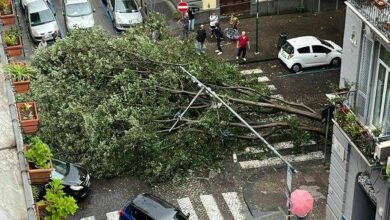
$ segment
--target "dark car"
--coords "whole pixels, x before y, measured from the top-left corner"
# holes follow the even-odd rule
[[[54,159],[52,159],[53,171],[52,169],[51,178],[54,179],[60,179],[63,181],[64,189],[63,191],[77,199],[83,198],[87,193],[89,189],[90,185],[90,176],[86,170],[79,166],[75,164],[69,163]]]
[[[189,220],[189,215],[186,216],[182,211],[171,204],[160,198],[151,194],[145,193],[139,195],[133,200],[126,205],[124,209],[119,212],[120,220]]]

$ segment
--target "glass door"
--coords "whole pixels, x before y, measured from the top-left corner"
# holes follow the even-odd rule
[[[387,123],[390,119],[386,119],[390,116],[388,113],[390,101],[390,79],[389,75],[390,71],[390,67],[380,60],[379,61],[378,66],[377,77],[374,89],[374,99],[371,124],[375,127],[382,128],[383,134],[390,133],[390,123]]]

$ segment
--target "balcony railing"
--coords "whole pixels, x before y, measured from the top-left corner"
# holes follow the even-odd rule
[[[352,5],[374,26],[385,36],[389,39],[390,39],[390,3],[385,1],[379,1],[384,5],[378,5],[375,0],[348,0],[348,2]]]

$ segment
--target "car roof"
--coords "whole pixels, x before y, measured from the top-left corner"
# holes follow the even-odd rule
[[[45,1],[43,0],[36,0],[34,1],[33,1],[27,4],[28,9],[29,13],[32,13],[42,11],[48,9],[48,7]]]
[[[84,3],[89,1],[87,0],[66,0],[66,4],[71,4]]]
[[[169,220],[173,218],[176,214],[178,210],[172,205],[169,203],[151,194],[146,193],[139,195],[130,203],[142,211],[150,217],[155,219],[164,220]]]
[[[295,47],[299,48],[304,46],[308,46],[316,44],[320,44],[321,46],[321,42],[316,37],[312,36],[305,36],[301,37],[293,38],[286,40],[294,47]]]

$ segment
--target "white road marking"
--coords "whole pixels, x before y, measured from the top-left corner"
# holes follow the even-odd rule
[[[90,217],[81,218],[80,220],[95,220],[94,216],[88,216]]]
[[[258,82],[267,82],[271,80],[266,76],[261,76],[263,77],[258,77]]]
[[[243,208],[241,203],[236,192],[229,192],[227,193],[222,193],[222,195],[226,203],[229,208],[230,212],[231,212],[234,219],[235,220],[244,220],[245,218],[243,214],[242,215],[242,210]]]
[[[237,161],[237,154],[234,153],[233,156],[233,160],[235,164]]]
[[[257,69],[242,70],[241,73],[241,75],[247,75],[256,74],[260,74],[264,72],[259,68],[255,68]]]
[[[281,94],[277,94],[275,95],[271,95],[271,97],[280,99],[284,100],[284,98]]]
[[[263,160],[255,160],[239,162],[242,169],[245,169],[258,168],[271,166],[280,165],[284,162],[278,157],[273,157]],[[317,152],[313,152],[303,155],[296,156],[294,155],[289,155],[283,157],[289,162],[300,162],[312,160],[317,159],[322,159],[324,158],[324,154],[320,151],[315,151]]]
[[[185,197],[177,200],[180,207],[180,208],[185,215],[190,214],[189,219],[190,220],[198,220],[198,218],[191,202],[189,198],[187,197]]]
[[[119,220],[119,211],[112,211],[114,212],[106,213],[107,220]]]
[[[268,89],[272,91],[276,90],[276,87],[273,85],[267,85]]]
[[[222,220],[224,219],[221,213],[213,196],[211,195],[201,195],[200,198],[203,205],[205,209],[210,220]]]
[[[288,142],[280,142],[272,144],[275,149],[278,150],[289,149],[293,148],[293,143],[290,141],[286,141]],[[245,148],[245,150],[246,153],[251,153],[255,154],[264,153],[264,150],[258,148],[253,147],[249,147]],[[304,146],[308,146],[316,144],[317,143],[313,140],[311,140],[307,143],[301,145]]]

